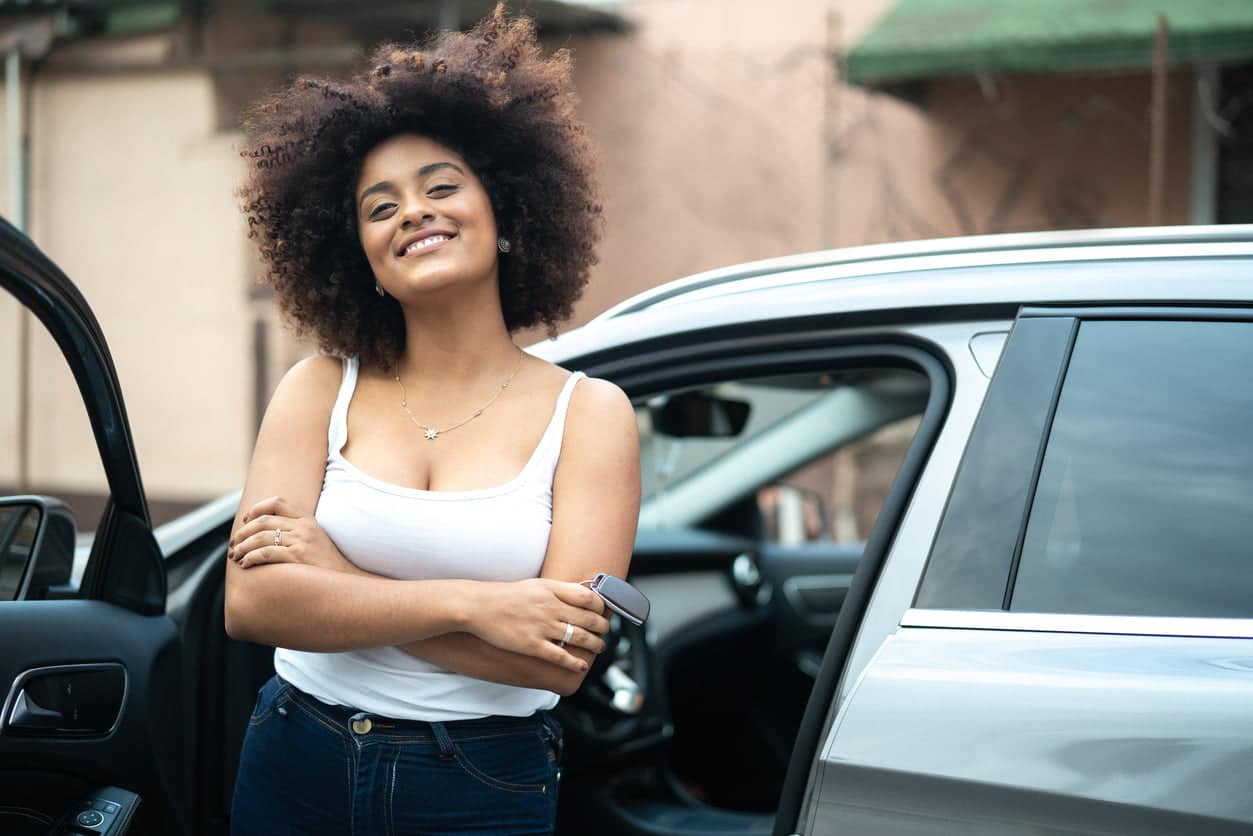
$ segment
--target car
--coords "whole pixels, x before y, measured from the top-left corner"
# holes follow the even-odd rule
[[[568,834],[1214,833],[1253,831],[1253,575],[1246,556],[1253,537],[1253,386],[1253,226],[1026,233],[869,246],[786,257],[713,271],[655,288],[530,351],[553,362],[615,381],[634,399],[641,436],[644,494],[630,579],[653,602],[644,627],[618,621],[583,688],[558,706],[566,743],[557,832]],[[229,639],[223,628],[224,556],[237,493],[153,528],[107,343],[81,294],[31,242],[7,224],[0,231],[0,283],[34,313],[61,347],[91,419],[111,496],[74,582],[71,513],[54,497],[13,497],[0,502],[0,588],[17,600],[0,603],[0,831],[38,834],[84,813],[107,815],[133,833],[224,834],[240,741],[258,688],[272,672],[270,649]]]

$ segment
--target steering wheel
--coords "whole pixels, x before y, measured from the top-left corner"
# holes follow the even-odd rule
[[[567,763],[602,761],[624,753],[634,752],[665,739],[670,727],[663,696],[655,685],[658,680],[644,627],[633,625],[612,614],[609,631],[604,637],[606,648],[593,662],[581,687],[576,693],[563,699],[554,711],[564,730]]]

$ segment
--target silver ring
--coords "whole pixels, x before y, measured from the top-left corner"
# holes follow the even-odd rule
[[[567,621],[563,637],[559,643],[559,646],[564,648],[574,635],[574,626]]]
[[[275,529],[274,536],[274,546],[282,546],[282,533],[281,529]]]

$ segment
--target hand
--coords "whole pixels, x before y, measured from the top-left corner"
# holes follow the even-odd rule
[[[579,648],[599,654],[606,647],[601,637],[609,630],[609,621],[603,616],[604,604],[600,597],[579,584],[545,579],[501,583],[484,583],[480,585],[468,631],[484,641],[506,650],[535,657],[570,670],[581,672],[587,670],[587,663],[570,652],[568,648]],[[571,625],[570,638],[562,644],[567,631],[567,624]]]
[[[243,517],[243,523],[233,535],[227,556],[243,568],[265,564],[295,562],[341,571],[354,571],[356,567],[341,554],[317,522],[310,516],[302,516],[282,497],[271,497],[255,504]]]

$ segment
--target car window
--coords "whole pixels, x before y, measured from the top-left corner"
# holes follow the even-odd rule
[[[761,517],[753,526],[740,528],[779,542],[865,539],[917,425],[915,419],[925,406],[928,389],[926,378],[915,371],[887,369],[844,369],[721,382],[654,397],[636,408],[641,437],[643,498],[641,528],[704,526],[726,509],[743,504]],[[743,426],[734,426],[738,414]]]
[[[96,528],[108,496],[108,485],[82,397],[64,357],[45,327],[7,292],[0,292],[0,351],[6,359],[0,369],[0,480],[0,496],[35,494],[56,498],[74,514],[80,537],[85,543]],[[82,556],[75,562],[75,581],[80,577],[87,549],[80,549]]]
[[[919,424],[919,416],[912,416],[888,424],[859,440],[849,443],[798,468],[757,491],[757,506],[762,522],[761,539],[785,545],[812,542],[856,543],[865,541],[876,520]]]
[[[1081,324],[1049,433],[1009,608],[1016,611],[1209,617],[1253,617],[1253,513],[1253,436],[1249,431],[1253,400],[1248,371],[1253,365],[1253,324],[1234,322],[1093,322]]]

